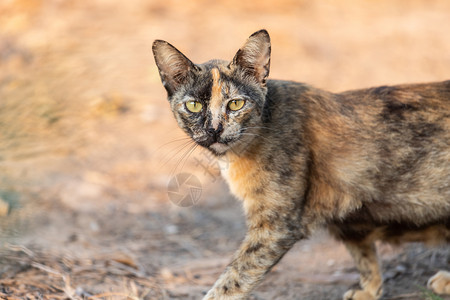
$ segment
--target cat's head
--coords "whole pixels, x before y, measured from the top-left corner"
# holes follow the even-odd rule
[[[202,64],[195,64],[169,43],[159,40],[153,42],[153,54],[164,86],[167,91],[172,110],[180,127],[191,136],[194,141],[200,145],[207,148],[217,155],[222,155],[234,147],[248,143],[256,137],[260,128],[265,98],[267,92],[266,81],[269,72],[271,47],[269,35],[266,30],[261,30],[250,36],[244,45],[238,51],[231,62],[212,60]]]

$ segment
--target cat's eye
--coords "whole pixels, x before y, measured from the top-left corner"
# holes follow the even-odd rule
[[[202,105],[199,101],[195,101],[194,100],[186,102],[186,107],[190,112],[197,113],[201,111],[202,109]]]
[[[240,99],[235,99],[228,102],[228,108],[233,111],[236,111],[240,109],[244,106],[245,102],[244,100]]]

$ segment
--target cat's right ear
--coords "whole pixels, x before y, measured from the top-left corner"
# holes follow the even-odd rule
[[[177,49],[168,42],[160,40],[154,40],[152,48],[154,57],[162,82],[168,93],[169,98],[176,92],[178,88],[186,83],[189,79],[190,74],[196,69],[196,66],[185,56]]]

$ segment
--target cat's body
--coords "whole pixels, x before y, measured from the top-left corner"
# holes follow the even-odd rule
[[[365,300],[379,299],[382,292],[382,282],[373,242],[379,239],[397,243],[403,241],[422,241],[434,243],[450,243],[450,81],[438,83],[375,88],[334,94],[299,83],[273,80],[266,81],[270,59],[270,44],[267,32],[261,31],[252,35],[230,64],[220,61],[212,61],[202,65],[194,65],[169,44],[158,40],[154,45],[155,57],[175,115],[180,125],[198,143],[228,161],[223,174],[233,194],[242,199],[247,218],[248,233],[238,252],[205,299],[245,299],[266,274],[299,239],[306,238],[318,227],[327,227],[332,235],[345,243],[361,272],[361,290],[346,292],[344,299]],[[450,276],[443,271],[432,280],[431,285],[436,291],[450,293]]]

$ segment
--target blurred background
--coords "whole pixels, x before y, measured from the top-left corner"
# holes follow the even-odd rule
[[[450,2],[445,0],[314,1],[270,0],[251,1],[171,0],[161,1],[119,0],[1,0],[0,8],[0,299],[145,299],[199,299],[220,273],[245,234],[245,222],[239,203],[231,197],[219,174],[217,166],[206,152],[190,148],[172,116],[151,52],[153,39],[167,40],[198,64],[214,58],[230,60],[249,35],[263,27],[269,31],[272,41],[271,78],[300,81],[335,92],[379,85],[450,80]],[[339,299],[346,288],[357,283],[358,275],[343,247],[319,233],[312,240],[299,243],[269,275],[251,299]],[[421,289],[430,275],[449,264],[449,249],[427,250],[418,245],[401,248],[379,245],[386,271],[387,299],[427,299]],[[195,205],[188,207],[175,206],[168,197],[168,180],[180,172],[194,175],[201,184]]]

